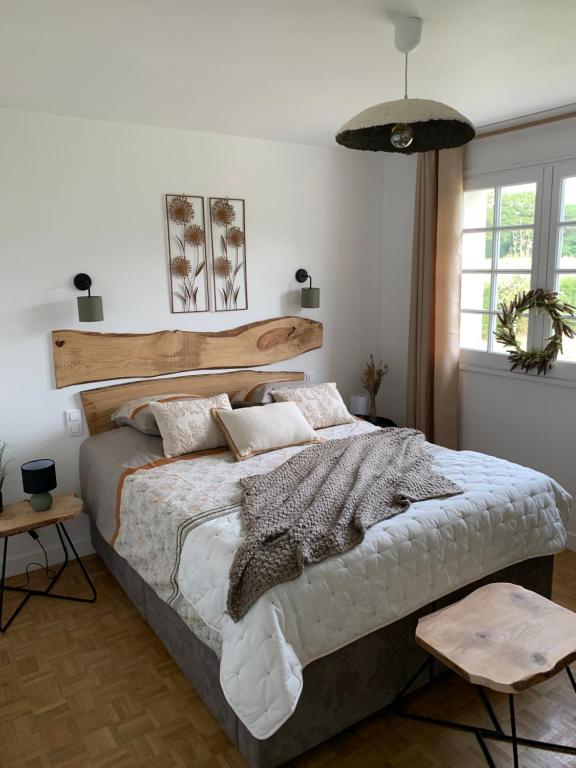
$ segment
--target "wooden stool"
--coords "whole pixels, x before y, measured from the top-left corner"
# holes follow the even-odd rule
[[[406,693],[427,667],[431,673],[434,657],[476,686],[494,728],[489,729],[407,713],[396,704],[395,712],[404,717],[475,734],[489,767],[496,768],[485,741],[490,739],[513,744],[514,768],[518,768],[518,745],[575,755],[576,748],[523,738],[517,735],[514,701],[514,695],[555,675],[564,668],[576,693],[576,682],[568,664],[576,659],[576,614],[531,591],[514,584],[496,583],[481,587],[462,600],[420,620],[416,632],[416,642],[432,654],[400,693],[398,699]],[[511,733],[507,735],[500,724],[483,688],[508,693]]]

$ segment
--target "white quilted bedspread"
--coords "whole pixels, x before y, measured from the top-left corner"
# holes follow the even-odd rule
[[[564,549],[571,498],[550,477],[503,460],[473,452],[455,452],[431,446],[437,469],[467,490],[459,496],[416,503],[408,511],[371,528],[362,544],[344,554],[308,567],[298,580],[278,585],[263,595],[237,625],[226,613],[229,568],[242,537],[239,511],[210,521],[190,531],[183,546],[178,579],[180,590],[206,623],[222,635],[221,682],[227,701],[251,733],[260,740],[271,736],[293,713],[302,689],[302,670],[307,664],[410,613],[429,602],[501,568],[534,557],[556,553]],[[324,437],[343,437],[347,428],[340,427],[322,431]]]

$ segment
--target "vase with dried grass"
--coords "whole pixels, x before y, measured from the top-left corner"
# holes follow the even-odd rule
[[[383,364],[381,360],[377,365],[372,354],[371,354],[362,374],[361,379],[364,388],[368,392],[369,398],[369,411],[368,420],[373,424],[377,423],[376,398],[384,376],[387,374],[389,369],[387,364]]]

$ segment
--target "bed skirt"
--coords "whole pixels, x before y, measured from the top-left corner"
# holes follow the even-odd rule
[[[503,569],[450,594],[393,623],[309,664],[303,671],[303,691],[295,711],[286,723],[268,739],[258,740],[249,733],[225,700],[219,681],[219,660],[216,654],[197,638],[181,619],[104,539],[91,520],[91,537],[94,546],[104,563],[174,659],[227,735],[254,768],[275,768],[388,705],[425,659],[425,652],[416,645],[414,638],[418,618],[463,597],[484,583],[503,581],[516,583],[550,598],[554,556],[535,558]]]

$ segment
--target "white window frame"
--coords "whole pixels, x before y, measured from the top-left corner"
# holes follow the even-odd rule
[[[565,161],[519,167],[486,173],[471,174],[464,179],[464,190],[494,188],[535,181],[537,185],[534,224],[533,263],[530,288],[545,287],[556,290],[556,261],[558,245],[561,189],[564,177],[576,176],[576,159]],[[460,348],[460,369],[466,371],[476,371],[505,376],[520,376],[534,382],[549,383],[565,386],[576,386],[576,362],[557,361],[547,374],[538,376],[535,372],[511,371],[507,355],[496,352]],[[535,313],[530,317],[528,343],[539,348],[550,333],[550,323],[542,313]],[[495,268],[496,244],[493,244],[492,272]],[[494,331],[494,322],[491,315],[489,333]],[[496,281],[492,279],[492,289],[494,292]],[[516,274],[523,270],[508,270]]]

